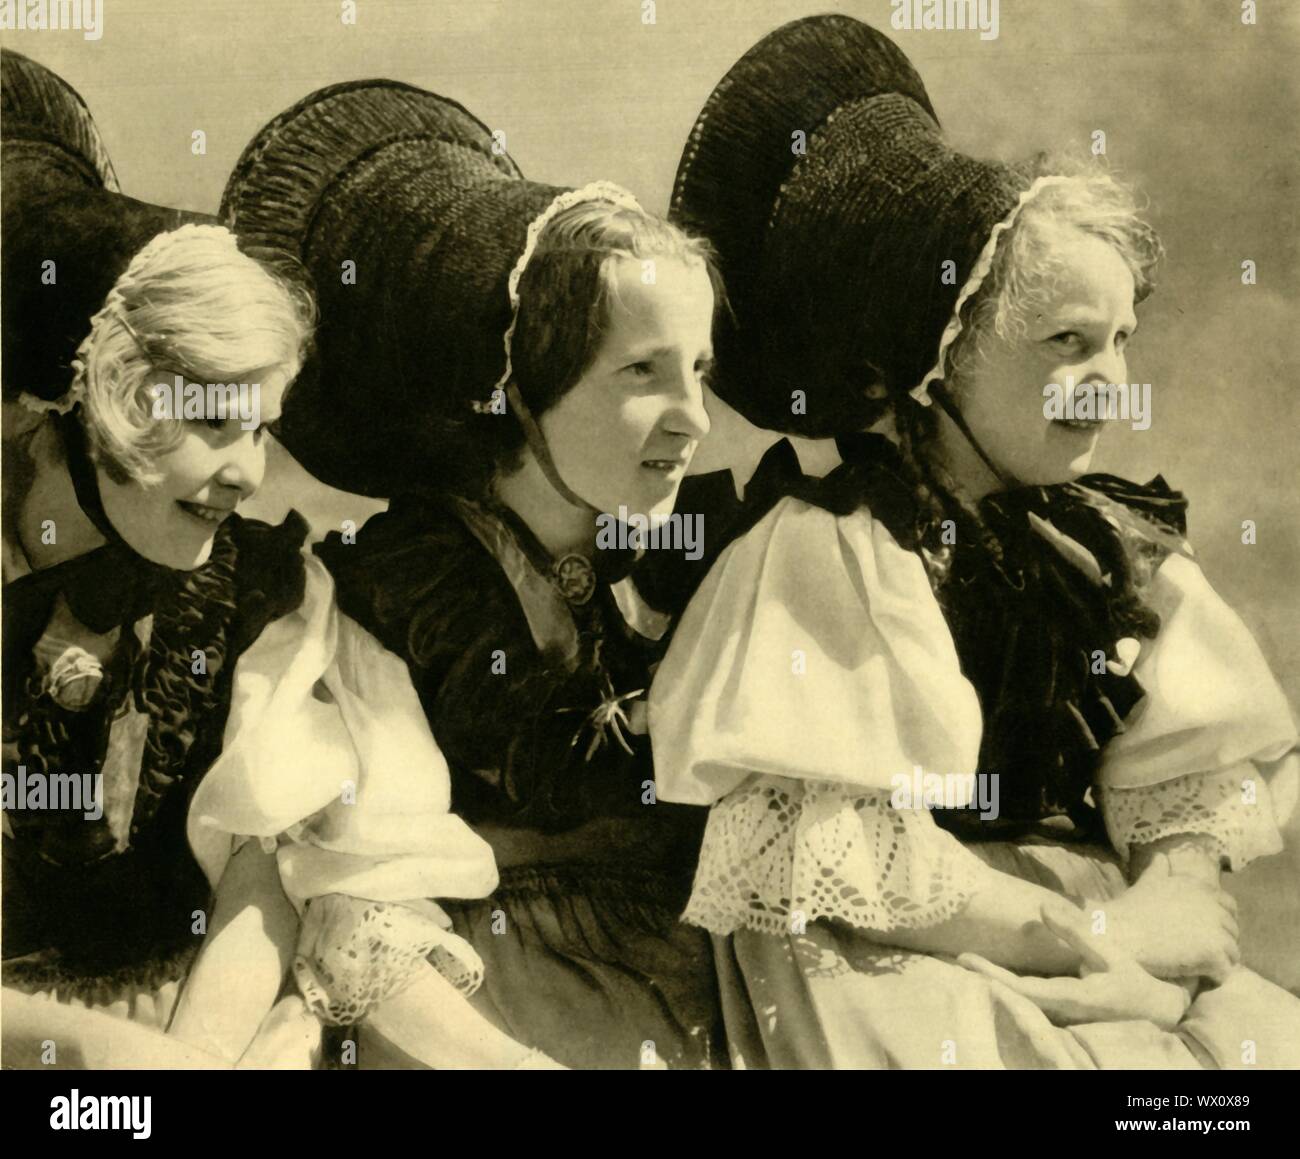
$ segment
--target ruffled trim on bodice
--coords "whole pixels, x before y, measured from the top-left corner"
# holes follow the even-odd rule
[[[66,970],[115,972],[155,952],[169,954],[190,939],[191,910],[205,903],[207,888],[185,841],[185,813],[190,793],[220,752],[237,660],[268,624],[295,608],[303,595],[302,543],[308,527],[293,513],[278,528],[232,516],[219,529],[209,561],[158,590],[141,642],[134,632],[123,632],[104,678],[89,702],[71,708],[54,700],[36,644],[61,592],[59,576],[35,571],[6,588],[6,632],[28,643],[27,652],[9,652],[11,693],[5,720],[7,771],[22,763],[28,776],[71,771],[105,777],[106,809],[98,820],[85,818],[83,809],[14,811],[5,815],[13,830],[14,887],[49,899],[49,911],[38,915],[29,906],[8,909],[5,952],[29,952],[44,945],[60,949]]]
[[[25,684],[11,719],[18,759],[32,775],[64,771],[94,772],[104,759],[109,727],[125,699],[148,720],[130,831],[136,836],[151,824],[165,796],[186,777],[207,767],[219,746],[235,661],[270,622],[297,607],[303,595],[303,565],[300,553],[308,525],[294,512],[277,528],[231,515],[218,530],[208,562],[190,572],[174,573],[171,583],[158,590],[151,612],[151,627],[142,650],[126,635],[119,656],[90,705],[69,710],[51,696],[45,668],[31,657],[25,662]],[[47,617],[60,588],[44,583],[38,571],[19,581],[8,609],[23,624],[16,629],[27,638]],[[71,834],[84,830],[73,844],[110,847],[103,834],[77,820]],[[202,735],[205,745],[191,768],[191,753]],[[38,827],[50,819],[37,817]]]

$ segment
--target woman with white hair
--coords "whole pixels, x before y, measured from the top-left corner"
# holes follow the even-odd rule
[[[1098,387],[1127,381],[1127,350],[1162,247],[1128,192],[1108,174],[1041,159],[1017,166],[973,159],[948,145],[917,72],[888,38],[851,17],[830,15],[792,22],[760,41],[727,73],[702,110],[678,170],[674,212],[718,245],[738,324],[719,337],[717,391],[757,427],[833,442],[842,462],[823,478],[805,477],[789,442],[765,455],[724,535],[714,531],[698,579],[651,691],[649,718],[662,799],[712,806],[685,920],[714,933],[730,1050],[748,1066],[879,1068],[1295,1067],[1300,1001],[1242,964],[1235,907],[1219,876],[1279,850],[1300,767],[1295,720],[1257,645],[1190,558],[1183,497],[1158,477],[1144,485],[1090,470],[1104,420],[1082,405]],[[1043,400],[1061,382],[1079,409],[1056,415]],[[785,149],[791,125],[807,126],[807,154]]]

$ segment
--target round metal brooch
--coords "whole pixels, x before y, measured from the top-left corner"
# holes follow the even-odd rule
[[[576,553],[570,553],[557,561],[553,568],[554,579],[562,595],[571,603],[578,605],[586,604],[592,597],[596,589],[596,577],[593,565],[586,557]]]

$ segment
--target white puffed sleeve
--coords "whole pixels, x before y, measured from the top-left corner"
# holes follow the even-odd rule
[[[722,934],[743,927],[787,934],[800,918],[835,917],[872,930],[931,925],[961,910],[984,867],[905,793],[921,776],[950,778],[968,800],[982,732],[975,691],[961,674],[954,645],[918,557],[906,551],[865,511],[844,518],[789,497],[722,554],[685,612],[650,692],[649,717],[659,798],[712,806],[686,920]]]
[[[1198,834],[1210,837],[1229,866],[1234,869],[1283,848],[1279,829],[1294,805],[1300,761],[1287,755],[1296,745],[1296,728],[1287,701],[1247,628],[1210,586],[1198,566],[1182,556],[1170,556],[1155,575],[1147,600],[1162,618],[1160,634],[1142,650],[1133,670],[1147,692],[1119,735],[1107,747],[1099,777],[1103,811],[1111,841],[1124,857],[1135,846],[1175,835]]]
[[[238,842],[252,836],[276,851],[283,889],[304,918],[296,970],[306,998],[327,1021],[348,1021],[404,986],[429,953],[467,990],[481,977],[481,962],[468,944],[450,932],[450,920],[431,899],[486,897],[498,884],[491,848],[450,810],[450,775],[402,661],[334,606],[332,579],[317,559],[306,558],[306,595],[298,610],[270,624],[238,661],[222,752],[196,790],[188,820],[190,840],[200,864],[215,885]]]

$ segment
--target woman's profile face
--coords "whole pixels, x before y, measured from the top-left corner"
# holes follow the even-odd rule
[[[280,373],[267,373],[259,389],[260,426],[244,430],[238,416],[221,419],[156,419],[180,425],[180,440],[154,461],[154,469],[163,478],[150,486],[133,481],[116,483],[100,467],[96,471],[105,514],[129,547],[148,560],[178,570],[191,570],[207,562],[218,527],[233,512],[237,504],[254,493],[262,481],[265,465],[263,429],[279,416],[285,384]]]
[[[609,271],[612,291],[604,339],[591,364],[573,388],[541,416],[540,424],[559,474],[572,490],[601,512],[656,515],[671,513],[679,486],[710,423],[703,401],[703,381],[712,363],[713,288],[704,263],[661,258],[654,263],[652,283],[639,260],[618,257]]]
[[[1072,227],[1055,226],[1047,236],[1056,265],[1043,284],[1029,289],[1033,305],[1023,332],[1010,339],[988,334],[985,352],[958,378],[956,395],[960,410],[977,441],[1003,474],[1024,484],[1048,485],[1071,480],[1088,471],[1106,419],[1074,421],[1049,417],[1043,388],[1055,382],[1066,396],[1087,385],[1128,383],[1125,346],[1136,327],[1134,312],[1135,284],[1132,272],[1116,248],[1102,239]]]

